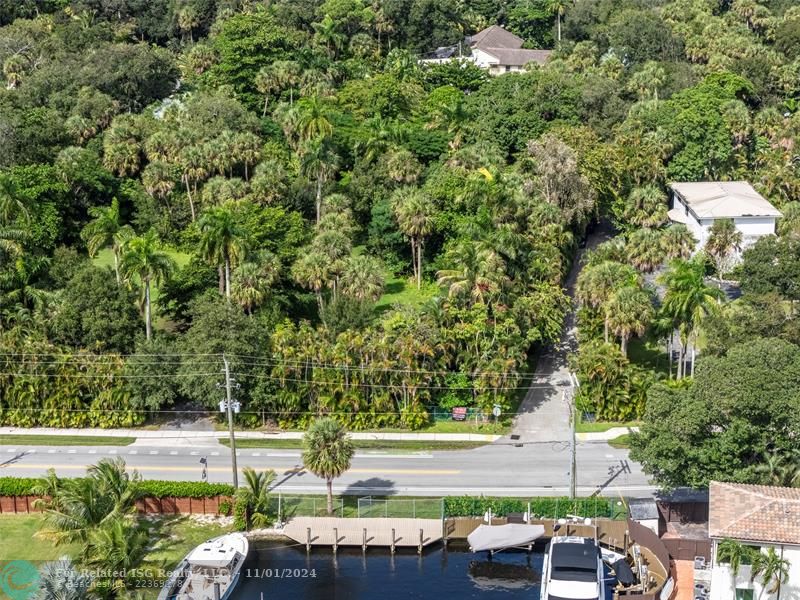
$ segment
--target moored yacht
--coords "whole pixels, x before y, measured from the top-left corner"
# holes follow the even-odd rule
[[[595,539],[573,536],[553,537],[545,552],[542,574],[541,600],[605,600],[604,568],[600,549]]]
[[[226,600],[230,598],[237,583],[249,549],[249,543],[246,537],[239,533],[231,533],[205,542],[191,551],[175,570],[158,597],[158,600]]]

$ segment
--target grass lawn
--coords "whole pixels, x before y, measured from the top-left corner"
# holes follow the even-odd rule
[[[486,445],[481,442],[441,441],[391,440],[352,440],[355,449],[396,450],[459,450],[472,449]],[[236,441],[237,449],[250,448],[268,448],[299,449],[303,447],[303,442],[299,439],[240,439]],[[228,439],[221,439],[220,443],[228,448],[230,444]]]
[[[630,446],[630,434],[623,434],[608,441],[609,445],[615,448],[622,449],[628,449]]]
[[[11,434],[7,435],[0,435],[0,445],[59,446],[127,446],[135,442],[137,438],[131,437],[93,436],[79,436],[59,435],[55,436],[41,435],[20,435]]]
[[[640,421],[618,422],[585,422],[579,421],[576,425],[576,433],[589,433],[604,432],[616,427],[635,427],[640,425]]]
[[[414,306],[419,306],[442,292],[436,284],[424,281],[420,290],[418,290],[411,277],[404,275],[396,276],[389,272],[386,272],[386,282],[383,296],[378,300],[375,306],[376,311],[383,312],[389,310],[395,304]]]
[[[0,561],[15,560],[45,561],[55,560],[65,555],[73,556],[81,549],[78,544],[55,547],[52,542],[36,536],[36,534],[42,521],[41,515],[11,515],[5,514],[0,516],[0,557]]]

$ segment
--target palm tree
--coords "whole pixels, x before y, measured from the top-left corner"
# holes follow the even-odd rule
[[[630,194],[624,208],[623,217],[628,224],[640,228],[653,228],[658,227],[667,221],[667,196],[658,186],[651,184],[634,188]]]
[[[175,262],[170,255],[163,251],[161,243],[155,231],[151,229],[148,233],[142,236],[132,238],[125,243],[120,268],[123,277],[130,285],[136,278],[143,287],[143,296],[147,341],[151,341],[152,333],[151,306],[151,285],[160,283],[169,277],[176,267]]]
[[[336,55],[338,51],[346,41],[347,36],[337,30],[338,25],[331,16],[326,14],[321,22],[311,23],[315,33],[315,37],[322,46],[326,48],[330,58],[335,59]]]
[[[462,142],[466,127],[471,120],[471,114],[467,109],[465,105],[463,95],[459,96],[437,106],[432,112],[431,119],[426,127],[430,129],[444,129],[453,137],[449,143],[450,148],[454,151],[458,149]]]
[[[191,216],[193,223],[196,219],[196,214],[194,200],[197,194],[197,184],[209,176],[208,158],[202,146],[195,145],[191,145],[182,149],[179,155],[179,161],[183,174],[183,180],[190,206]]]
[[[705,251],[714,263],[717,275],[721,280],[723,276],[731,267],[731,259],[733,255],[741,250],[742,238],[742,234],[737,228],[732,218],[716,219],[709,230],[709,236],[705,245]]]
[[[67,555],[58,560],[45,563],[39,570],[38,589],[31,598],[31,600],[83,600],[88,597],[93,580],[89,574],[78,571],[72,561]]]
[[[279,258],[268,251],[263,251],[244,262],[233,271],[231,297],[244,309],[247,314],[252,316],[253,310],[262,304],[266,298],[270,287],[276,282],[281,267]]]
[[[474,241],[467,241],[458,244],[445,253],[445,261],[452,268],[437,271],[437,283],[441,286],[448,289],[448,296],[453,297],[467,296],[474,302],[481,302],[486,303],[491,298],[499,294],[501,290],[508,282],[508,278],[505,273],[506,269],[505,261],[494,249],[480,242]]]
[[[275,62],[270,65],[262,67],[256,75],[255,82],[255,87],[260,93],[264,95],[264,102],[263,106],[262,117],[266,117],[269,98],[272,93],[280,89],[280,82],[278,77],[278,73],[275,67]]]
[[[790,562],[777,553],[774,547],[768,547],[766,553],[760,552],[754,557],[751,575],[751,580],[755,580],[756,577],[760,577],[763,587],[760,596],[765,591],[770,594],[777,594],[778,600],[780,599],[780,594],[781,586],[787,583],[789,578]]]
[[[231,202],[226,204],[209,208],[202,214],[198,223],[201,236],[200,243],[200,253],[203,258],[213,264],[222,268],[224,279],[224,290],[226,298],[230,301],[231,293],[231,269],[244,258],[246,251],[246,233],[241,225]]]
[[[330,277],[330,262],[328,258],[324,253],[317,251],[302,253],[292,267],[292,275],[295,281],[302,286],[310,289],[315,293],[317,300],[319,309],[321,314],[324,307],[322,291]]]
[[[252,526],[259,527],[269,526],[270,520],[268,512],[269,508],[269,494],[270,488],[275,480],[276,474],[274,470],[256,471],[251,467],[246,467],[242,470],[245,480],[245,486],[236,490],[237,501],[243,502],[246,508],[245,517],[246,525],[248,529]]]
[[[398,191],[393,197],[394,211],[401,230],[410,240],[412,252],[412,262],[417,283],[417,288],[421,289],[422,257],[424,238],[433,231],[435,207],[430,197],[417,188],[405,188]]]
[[[752,564],[754,557],[755,551],[752,547],[748,546],[727,537],[718,543],[717,550],[717,561],[722,564],[728,564],[734,579],[738,576],[740,568],[742,564]]]
[[[134,230],[129,225],[122,225],[120,216],[119,201],[113,197],[110,207],[92,207],[87,210],[93,220],[88,223],[81,232],[81,236],[87,245],[89,256],[93,258],[101,248],[111,246],[114,259],[114,267],[117,283],[121,284],[120,269],[120,259],[124,244],[134,236]]]
[[[697,240],[685,224],[674,223],[664,229],[661,234],[662,248],[665,254],[666,260],[682,259],[686,260],[691,256],[696,247]]]
[[[706,285],[704,278],[705,266],[701,258],[696,258],[690,261],[678,260],[672,262],[668,271],[659,278],[660,283],[666,287],[661,309],[664,317],[677,325],[682,343],[680,361],[678,371],[678,378],[684,376],[685,348],[691,343],[692,351],[691,374],[694,375],[694,360],[696,340],[703,323],[708,316],[719,311],[719,305],[725,294],[719,289]]]
[[[131,583],[129,579],[135,571],[143,563],[152,544],[151,537],[145,526],[129,516],[120,518],[111,519],[89,532],[84,563],[101,574],[94,582],[94,588],[101,595],[109,594],[116,598]]]
[[[551,15],[555,15],[557,18],[557,39],[560,44],[561,41],[561,20],[565,12],[567,2],[564,0],[546,0],[546,9]]]
[[[377,301],[383,293],[385,282],[385,267],[380,259],[365,255],[351,257],[346,263],[341,276],[341,289],[343,294],[363,302],[367,300]]]
[[[756,471],[764,476],[764,485],[792,487],[800,483],[800,465],[798,459],[799,457],[797,452],[793,452],[788,455],[774,451],[763,453],[763,462],[756,467]]]
[[[579,302],[596,310],[602,308],[619,288],[627,286],[639,286],[640,276],[638,272],[630,266],[610,260],[586,266],[578,276],[576,287],[576,296]],[[603,310],[604,320],[604,341],[608,343],[610,328],[608,311]]]
[[[641,336],[645,331],[654,317],[654,310],[651,298],[643,289],[633,286],[625,286],[616,291],[607,302],[605,306],[606,319],[612,332],[621,339],[620,347],[623,354],[627,356],[627,343],[631,336]]]
[[[354,447],[343,426],[333,419],[328,417],[322,417],[313,421],[303,439],[304,450],[302,455],[304,467],[318,477],[325,479],[327,488],[327,511],[329,515],[333,515],[333,495],[332,488],[333,480],[349,469],[354,452]]]
[[[19,215],[28,218],[28,212],[26,207],[19,195],[15,184],[7,175],[0,175],[0,224],[4,223],[6,224],[10,223]]]
[[[290,96],[290,107],[294,105],[293,98],[294,89],[298,84],[303,70],[298,62],[291,60],[280,60],[274,62],[272,65],[279,88],[282,90],[288,89]]]
[[[627,259],[630,264],[642,272],[649,273],[653,271],[663,263],[665,258],[665,253],[663,249],[662,234],[661,230],[651,229],[638,229],[629,235],[627,240],[626,247]]]
[[[328,138],[333,134],[332,112],[327,102],[317,95],[306,98],[302,98],[292,110],[288,111],[284,124],[292,135],[298,139],[300,147],[311,140],[323,140]]]
[[[261,154],[261,141],[259,137],[249,131],[235,134],[233,141],[233,151],[236,161],[244,165],[244,169],[245,181],[249,181],[249,167],[255,164],[260,160]]]
[[[315,199],[316,221],[319,225],[322,215],[323,187],[328,179],[332,177],[336,171],[338,163],[338,157],[331,144],[322,139],[314,139],[305,144],[301,156],[301,170],[306,177],[315,183]]]
[[[652,96],[653,100],[658,103],[658,91],[664,84],[666,80],[666,73],[663,67],[657,61],[647,61],[641,70],[634,73],[631,77],[629,85],[630,89],[636,92],[640,100],[644,100],[648,95]]]

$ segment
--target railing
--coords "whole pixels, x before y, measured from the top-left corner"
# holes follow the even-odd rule
[[[357,513],[358,518],[372,517],[401,518],[431,518],[444,519],[444,500],[440,498],[406,499],[382,498],[375,498],[368,496],[358,498]]]

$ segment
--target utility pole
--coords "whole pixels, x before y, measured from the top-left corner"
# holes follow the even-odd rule
[[[220,412],[227,412],[230,441],[231,456],[233,480],[234,489],[238,489],[238,474],[233,416],[234,411],[239,413],[239,403],[232,400],[232,394],[233,380],[230,375],[230,365],[224,353],[222,356],[224,366],[226,398],[220,402]]]
[[[575,391],[579,384],[575,375],[570,373],[569,377],[570,383],[570,387],[563,393],[569,409],[569,416],[571,432],[570,437],[570,451],[571,455],[570,470],[570,476],[569,499],[574,500],[577,494],[577,471],[576,448],[576,424],[575,401]]]

